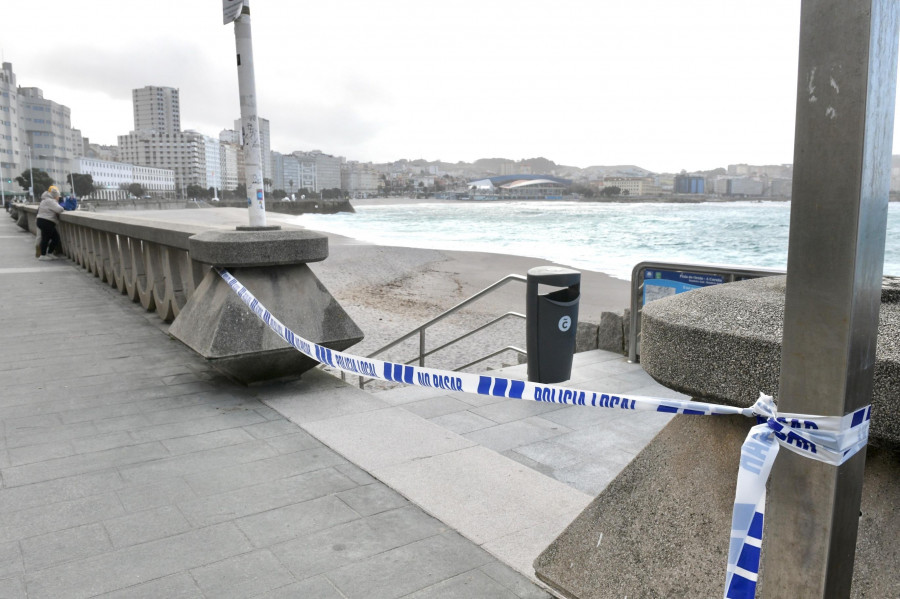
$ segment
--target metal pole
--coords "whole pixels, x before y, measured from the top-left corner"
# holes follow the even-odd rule
[[[802,0],[793,186],[779,407],[779,411],[817,415],[844,415],[871,402],[879,314],[890,175],[896,83],[900,3],[895,0]],[[766,547],[761,570],[759,597],[838,598],[850,596],[866,452],[860,452],[840,467],[828,466],[782,450],[773,470],[765,524]]]
[[[5,209],[6,204],[5,199],[5,181],[3,176],[2,163],[0,161],[0,201]]]
[[[261,146],[257,111],[252,46],[249,1],[243,0],[240,14],[234,21],[234,29],[236,44],[242,132],[242,146],[245,164],[245,181],[249,213],[249,226],[254,227],[266,227],[266,221],[263,176],[261,165]]]
[[[33,171],[32,154],[30,146],[27,148],[28,152],[29,164],[30,186],[29,192],[31,197],[31,201],[34,202],[35,200],[34,194],[33,175]]]

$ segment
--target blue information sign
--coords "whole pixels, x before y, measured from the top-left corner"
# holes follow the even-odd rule
[[[658,299],[699,288],[724,283],[726,278],[722,275],[694,273],[688,272],[647,269],[644,273],[643,298],[643,305]]]

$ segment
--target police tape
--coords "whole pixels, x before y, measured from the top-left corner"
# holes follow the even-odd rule
[[[777,413],[773,397],[762,394],[752,407],[742,408],[700,402],[582,390],[513,379],[419,367],[362,357],[326,348],[300,337],[281,323],[226,269],[217,267],[216,271],[246,305],[272,330],[290,345],[311,359],[347,373],[387,381],[451,391],[542,402],[634,411],[647,411],[691,415],[740,415],[757,418],[759,423],[751,429],[742,446],[733,513],[731,538],[726,573],[725,599],[750,599],[754,598],[759,568],[767,480],[779,448],[784,447],[798,454],[833,465],[840,465],[867,444],[871,411],[868,405],[842,417]]]

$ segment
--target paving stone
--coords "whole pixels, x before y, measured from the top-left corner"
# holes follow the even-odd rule
[[[16,576],[0,580],[0,597],[7,599],[25,599],[29,596],[27,594],[23,577],[19,576]]]
[[[498,423],[468,411],[457,412],[429,419],[431,422],[458,434],[463,435],[470,432],[494,426]]]
[[[103,599],[154,599],[158,598],[175,599],[204,599],[204,595],[191,576],[186,573],[179,573],[132,586],[121,590],[97,596]]]
[[[240,428],[229,428],[206,433],[171,439],[161,440],[162,445],[168,450],[171,455],[178,455],[244,443],[251,442],[256,439]]]
[[[354,483],[333,469],[327,469],[240,489],[227,493],[182,503],[179,507],[191,523],[198,527],[251,515],[334,493],[353,487]]]
[[[144,414],[134,417],[132,421],[126,420],[120,421],[120,429],[130,430],[133,437],[139,441],[163,440],[196,435],[255,424],[265,421],[256,411],[250,410],[220,414],[181,422],[176,422],[159,425],[152,425]],[[104,424],[112,421],[102,421],[97,423],[98,428],[104,428]]]
[[[515,596],[521,599],[551,599],[551,595],[543,589],[537,586],[517,572],[505,565],[496,561],[480,567],[480,570],[488,576],[513,592]]]
[[[266,441],[271,446],[280,454],[288,454],[323,446],[320,442],[308,433],[298,428],[294,433],[290,434],[267,438]]]
[[[213,449],[189,454],[151,461],[119,469],[126,481],[137,483],[147,483],[175,476],[184,476],[200,471],[223,467],[237,463],[251,462],[273,456],[275,451],[262,441],[257,440],[245,443],[239,445]]]
[[[405,506],[409,503],[406,499],[382,483],[377,482],[364,485],[336,494],[339,498],[357,513],[363,516],[368,516]]]
[[[92,524],[23,539],[21,544],[25,567],[29,571],[39,570],[59,563],[89,557],[110,551],[112,546],[104,528],[101,524]]]
[[[236,490],[332,467],[342,467],[348,465],[345,459],[323,446],[290,454],[280,455],[243,464],[230,465],[193,474],[184,478],[199,497],[225,493]]]
[[[383,552],[448,531],[445,525],[413,506],[408,506],[344,524],[283,543],[272,548],[273,553],[289,568],[299,580],[333,570]]]
[[[448,396],[444,396],[434,397],[418,401],[403,404],[403,408],[425,419],[429,419],[448,414],[465,411],[472,406]]]
[[[11,486],[24,485],[59,478],[66,476],[117,467],[143,462],[151,462],[168,457],[169,453],[160,443],[145,443],[143,444],[126,446],[87,454],[81,454],[39,462],[22,466],[6,468],[2,472],[5,483]]]
[[[116,492],[125,509],[129,512],[137,512],[193,500],[198,496],[184,478],[169,478],[150,485],[130,485]]]
[[[8,487],[0,490],[0,514],[6,514],[21,510],[54,504],[93,496],[102,495],[126,486],[125,482],[117,471],[107,470],[51,480],[19,487]]]
[[[501,424],[523,419],[562,409],[562,405],[542,402],[519,400],[504,400],[506,401],[491,404],[486,406],[474,407],[470,411],[475,414],[491,420],[499,424]]]
[[[269,510],[236,520],[237,525],[257,547],[266,547],[320,530],[327,529],[346,522],[358,519],[359,515],[334,495],[326,496]]]
[[[296,599],[300,598],[319,599],[346,599],[325,576],[316,576],[305,580],[279,588],[259,596],[258,599]]]
[[[116,552],[64,564],[25,575],[28,596],[36,599],[65,597],[73,599],[87,597],[130,587],[142,582],[178,573],[186,569],[195,568],[248,552],[252,547],[242,533],[231,522],[192,531],[172,537],[126,548]]]
[[[570,433],[570,429],[558,424],[536,417],[509,422],[492,427],[478,430],[462,435],[467,439],[498,452],[503,452],[521,445],[528,444]]]
[[[406,596],[409,599],[519,599],[516,595],[480,570],[475,569],[458,575]]]
[[[346,566],[328,574],[329,579],[350,599],[366,597],[372,599],[401,597],[490,562],[493,558],[455,533],[447,533],[431,537],[376,555],[366,560]]]
[[[12,466],[19,466],[74,455],[76,452],[72,442],[53,442],[10,448],[7,452],[9,463],[7,467]]]
[[[0,543],[67,529],[77,526],[99,522],[107,518],[122,515],[124,510],[114,493],[106,494],[20,510],[12,512],[5,511],[0,514]]]
[[[113,545],[117,548],[126,547],[171,536],[189,531],[191,527],[187,520],[175,506],[164,506],[120,517],[106,520],[104,524]]]
[[[15,541],[0,543],[0,579],[18,575],[23,573],[24,569],[22,555],[19,543]]]
[[[273,410],[270,411],[278,415],[278,419],[245,426],[244,429],[255,438],[261,439],[265,439],[278,436],[296,433],[299,429],[296,425],[284,419]]]
[[[222,599],[251,597],[293,583],[295,579],[289,571],[281,565],[271,552],[263,550],[229,558],[213,564],[192,570],[191,573],[198,585],[206,596]]]

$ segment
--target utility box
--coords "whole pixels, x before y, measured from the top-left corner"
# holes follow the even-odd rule
[[[567,268],[552,266],[543,266],[530,269],[527,274],[526,291],[526,329],[527,373],[529,382],[556,383],[570,379],[576,338],[581,272]],[[539,294],[541,285],[559,288],[543,295]]]

